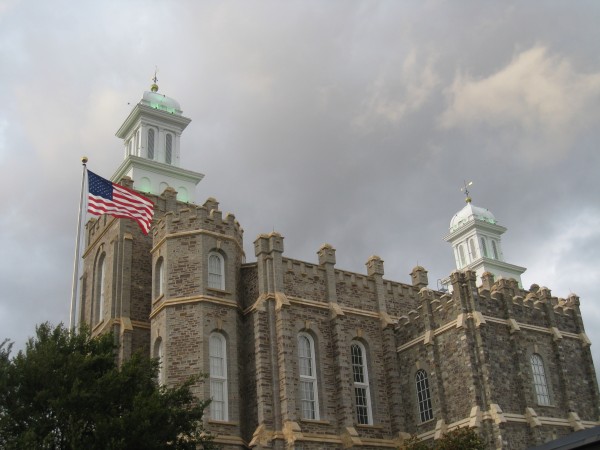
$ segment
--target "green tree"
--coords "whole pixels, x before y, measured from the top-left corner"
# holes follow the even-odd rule
[[[473,428],[464,427],[460,428],[457,428],[451,431],[447,432],[436,446],[436,450],[485,450],[485,446],[478,435]]]
[[[201,418],[208,402],[196,399],[190,390],[193,379],[177,388],[160,387],[156,382],[158,361],[137,354],[119,367],[116,362],[114,338],[110,335],[92,338],[86,328],[72,334],[62,325],[55,328],[46,323],[36,328],[36,337],[29,340],[24,351],[11,358],[11,344],[5,341],[0,345],[0,449],[194,449],[216,449],[211,436],[203,431]]]
[[[428,450],[432,449],[437,450],[485,450],[485,446],[476,432],[471,428],[464,427],[457,428],[444,434],[440,440],[427,443],[419,440],[416,435],[411,436],[400,449],[404,450]]]

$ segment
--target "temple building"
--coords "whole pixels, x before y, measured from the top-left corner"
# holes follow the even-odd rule
[[[123,142],[125,158],[111,179],[144,193],[154,204],[154,223],[148,236],[131,220],[102,216],[88,221],[78,320],[91,325],[94,335],[112,331],[118,339],[121,361],[140,350],[160,359],[159,383],[173,386],[199,373],[208,377],[193,386],[196,396],[213,399],[205,416],[206,425],[224,449],[278,449],[283,450],[352,449],[370,450],[397,448],[412,435],[433,443],[455,427],[472,426],[490,449],[525,449],[599,424],[599,392],[588,340],[583,324],[577,295],[558,299],[548,288],[534,285],[524,290],[520,277],[525,268],[505,262],[500,236],[507,231],[487,209],[474,206],[470,200],[452,219],[446,239],[455,255],[456,267],[446,280],[449,289],[438,290],[430,287],[426,268],[412,268],[409,284],[385,278],[384,261],[376,256],[367,257],[365,273],[348,272],[336,266],[336,251],[329,243],[316,250],[315,261],[301,261],[285,253],[283,236],[273,231],[254,238],[254,255],[244,255],[243,229],[232,214],[224,215],[213,197],[197,204],[195,188],[204,175],[180,167],[180,136],[191,121],[185,117],[178,102],[162,94],[154,84],[130,113],[116,134]]]

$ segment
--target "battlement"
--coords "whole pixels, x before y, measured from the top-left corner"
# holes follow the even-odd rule
[[[454,320],[461,314],[462,310],[460,299],[456,296],[441,292],[432,290],[425,287],[418,292],[418,305],[413,309],[404,312],[399,318],[396,329],[409,340],[408,336],[417,336],[425,332],[427,328],[434,329],[440,328]]]
[[[364,311],[375,312],[382,310],[396,317],[418,304],[417,298],[420,287],[426,284],[426,270],[420,267],[412,270],[420,272],[418,276],[413,278],[413,285],[383,279],[384,269],[384,262],[379,256],[370,256],[365,264],[367,269],[366,274],[333,268],[336,262],[335,249],[329,244],[324,244],[318,251],[318,263],[311,263],[290,258],[283,258],[282,263],[284,290],[287,295],[320,302],[328,302],[328,284],[335,288],[335,301],[342,306]],[[260,235],[255,242],[255,251],[257,255],[274,251],[283,252],[282,238],[278,233],[265,235]]]
[[[229,213],[223,217],[223,213],[218,208],[219,203],[212,197],[207,199],[202,206],[198,206],[187,204],[179,210],[169,210],[154,224],[153,231],[153,235],[156,243],[169,235],[202,230],[232,237],[241,247],[243,244],[243,230],[233,214]]]
[[[108,221],[112,220],[110,216],[102,215],[103,216],[93,217],[89,219],[85,226],[86,228],[86,248],[89,248],[91,243],[96,239],[96,237],[101,235],[106,228]]]
[[[579,334],[584,331],[579,305],[579,298],[573,293],[565,299],[552,296],[551,290],[534,284],[527,290],[520,288],[514,279],[500,279],[496,281],[487,277],[488,283],[476,288],[474,272],[453,272],[454,289],[451,294],[431,290],[425,287],[418,292],[418,304],[411,309],[400,312],[397,329],[406,341],[423,333],[428,329],[440,329],[455,321],[457,326],[464,322],[465,317],[472,317],[480,326],[485,317],[510,323],[516,320],[522,325],[543,329],[553,329],[563,332]]]

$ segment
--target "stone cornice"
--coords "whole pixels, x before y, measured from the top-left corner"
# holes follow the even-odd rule
[[[302,306],[324,309],[331,309],[332,305],[330,302],[321,302],[288,295],[284,296],[290,304],[294,304]],[[337,303],[336,308],[340,310],[343,314],[355,315],[374,318],[381,320],[383,315],[376,311],[366,311],[351,307],[343,306]],[[250,306],[243,310],[243,314],[246,315],[260,308],[260,304],[264,301],[269,300],[277,300],[277,295],[273,293],[264,294],[256,299],[256,301]],[[386,315],[393,322],[397,322],[399,318],[394,316]]]
[[[201,303],[210,303],[237,309],[239,308],[238,304],[235,301],[227,300],[221,298],[204,295],[197,295],[199,296],[194,296],[170,298],[164,301],[158,306],[152,310],[149,317],[151,319],[164,309],[171,306],[186,304]]]
[[[165,174],[177,179],[197,184],[203,179],[204,174],[192,171],[168,164],[132,155],[128,155],[126,159],[121,163],[111,178],[111,181],[117,183],[126,175],[130,168],[134,167],[143,169],[147,171],[161,175]]]
[[[526,324],[518,322],[513,319],[501,319],[485,315],[478,311],[469,314],[465,318],[475,320],[477,326],[483,326],[488,322],[506,326],[513,332],[517,332],[520,330],[526,330],[549,334],[563,338],[567,338],[580,340],[583,345],[588,345],[589,339],[585,333],[578,334],[559,330],[554,327],[544,327]],[[433,331],[434,337],[451,329],[462,326],[463,320],[456,319],[446,323]],[[397,352],[402,352],[415,345],[426,342],[426,333],[423,334],[402,345],[397,347]]]

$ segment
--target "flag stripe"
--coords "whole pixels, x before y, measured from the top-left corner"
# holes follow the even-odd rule
[[[88,170],[88,212],[95,215],[107,214],[117,218],[127,218],[135,220],[146,235],[149,232],[153,215],[153,204],[150,200],[136,192],[123,186],[117,185],[97,175]]]

